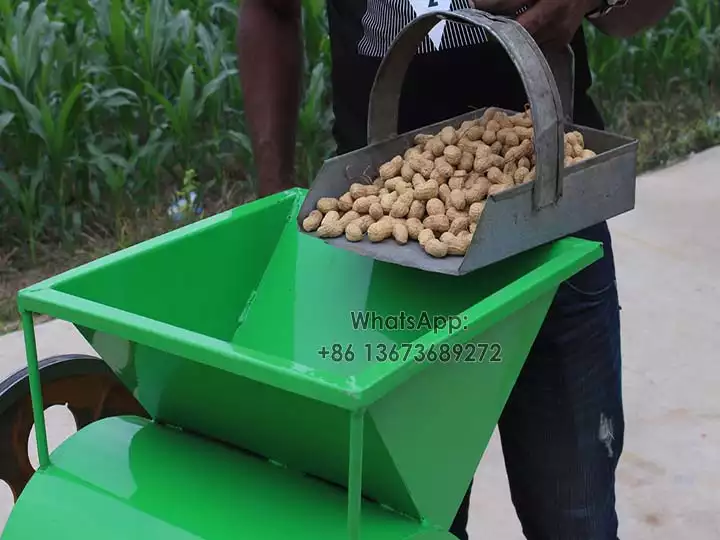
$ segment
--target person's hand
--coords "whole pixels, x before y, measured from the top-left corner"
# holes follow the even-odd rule
[[[601,4],[600,0],[538,0],[534,2],[530,0],[472,0],[475,8],[490,13],[510,16],[529,4],[533,4],[526,11],[516,17],[516,21],[524,27],[534,38],[538,43],[543,44],[562,46],[569,44],[582,23],[586,14],[597,8]]]

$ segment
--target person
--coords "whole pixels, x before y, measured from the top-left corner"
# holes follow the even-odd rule
[[[621,385],[620,310],[611,240],[607,224],[602,222],[574,235],[603,243],[605,256],[561,285],[503,412],[498,425],[512,501],[527,540],[618,540],[618,519],[615,506],[615,471],[623,448],[624,424]],[[672,9],[672,0],[538,0],[528,7],[518,0],[452,0],[397,0],[326,0],[332,55],[334,137],[340,154],[365,146],[369,96],[379,64],[396,35],[420,11],[442,7],[452,9],[474,7],[488,12],[513,16],[543,48],[571,44],[575,57],[574,123],[603,130],[603,119],[588,94],[591,78],[582,23],[586,19],[606,34],[620,38],[633,35],[660,21]],[[301,0],[241,0],[237,38],[239,68],[261,197],[293,187],[295,132],[299,107],[302,60]],[[406,132],[490,105],[522,112],[527,98],[517,71],[503,48],[478,29],[450,22],[424,40],[407,71],[399,107],[398,133]],[[459,539],[466,539],[471,485],[449,531]]]

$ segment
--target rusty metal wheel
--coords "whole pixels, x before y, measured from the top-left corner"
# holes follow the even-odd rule
[[[78,430],[95,421],[108,417],[128,414],[147,417],[147,413],[101,359],[85,355],[65,355],[47,358],[39,362],[41,383],[45,410],[57,405],[66,406],[72,415]],[[27,369],[23,368],[0,382],[0,480],[8,484],[16,501],[35,470],[29,457],[28,440],[34,425]]]

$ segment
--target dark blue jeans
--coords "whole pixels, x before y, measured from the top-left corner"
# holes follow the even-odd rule
[[[500,436],[513,502],[527,540],[617,540],[618,521],[615,510],[615,471],[623,446],[624,421],[621,392],[621,366],[619,305],[610,246],[606,245],[606,257],[561,285],[544,324],[507,403],[499,423]],[[468,539],[467,530],[469,489],[450,531],[459,539]]]

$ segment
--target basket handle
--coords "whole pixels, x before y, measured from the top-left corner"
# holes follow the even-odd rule
[[[573,105],[574,64],[572,51],[569,47],[544,54],[532,37],[520,24],[510,18],[492,15],[475,9],[464,9],[453,11],[435,11],[417,17],[400,32],[382,62],[376,75],[370,98],[368,120],[368,144],[374,144],[397,136],[399,102],[405,74],[421,42],[432,28],[443,20],[480,26],[498,40],[508,53],[521,76],[531,108],[533,117],[535,150],[537,154],[536,167],[536,179],[533,186],[533,205],[536,210],[555,203],[562,194],[562,177],[564,169],[564,128],[565,118],[571,118]],[[549,61],[562,84],[562,99]]]

